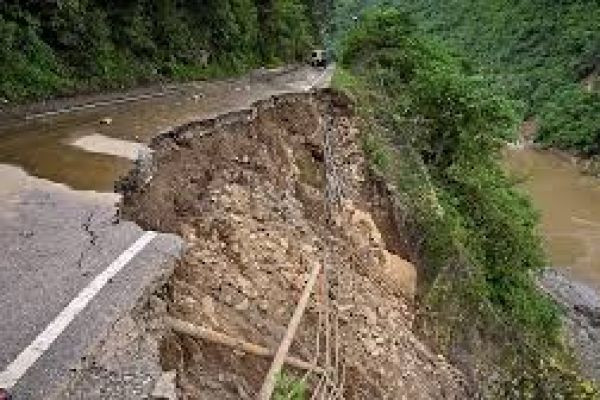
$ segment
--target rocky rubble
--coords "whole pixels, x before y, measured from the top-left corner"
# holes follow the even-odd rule
[[[560,305],[564,312],[565,329],[571,345],[575,349],[583,374],[589,378],[600,382],[600,354],[598,350],[600,346],[600,295],[593,289],[570,279],[558,270],[546,269],[539,281],[540,286]]]
[[[328,248],[328,263],[339,272],[339,283],[333,290],[340,307],[340,335],[347,373],[344,399],[460,399],[469,398],[460,372],[418,340],[412,331],[417,272],[402,245],[402,234],[393,222],[393,213],[381,206],[390,203],[375,182],[368,175],[361,151],[359,133],[348,101],[329,91],[281,96],[256,104],[254,108],[226,118],[227,123],[215,120],[163,136],[153,144],[156,168],[153,179],[142,187],[129,188],[124,198],[122,213],[148,228],[180,233],[189,245],[171,280],[169,313],[174,317],[272,349],[277,348],[314,264],[321,263]],[[177,385],[184,399],[250,399],[255,395],[269,366],[268,360],[181,335],[167,334],[160,345],[163,370],[177,370]],[[331,226],[324,223],[323,122],[331,119],[335,142],[335,160],[343,185],[344,200]],[[294,340],[290,354],[308,361],[314,358],[320,291],[316,291]],[[291,375],[299,371],[285,370]]]

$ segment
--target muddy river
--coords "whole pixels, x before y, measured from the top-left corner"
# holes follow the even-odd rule
[[[553,266],[566,269],[569,275],[600,290],[600,180],[583,174],[569,159],[552,153],[531,148],[509,149],[506,153],[507,166],[512,171],[525,178],[522,186],[531,196],[535,205],[541,213],[541,225],[547,251]]]

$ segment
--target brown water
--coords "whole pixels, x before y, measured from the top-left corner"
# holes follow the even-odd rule
[[[31,175],[54,182],[61,183],[78,190],[112,191],[114,181],[131,167],[131,149],[163,130],[194,114],[197,104],[179,94],[154,99],[62,115],[30,121],[25,121],[0,128],[0,163],[13,165],[21,168]],[[101,125],[100,120],[109,116],[113,122],[109,125]]]
[[[580,171],[570,160],[550,152],[528,148],[523,149],[509,149],[506,153],[506,162],[509,169],[517,174],[526,178],[522,186],[531,196],[535,205],[541,213],[542,229],[546,248],[554,267],[565,267],[574,278],[600,289],[600,179],[584,175]]]
[[[112,192],[115,180],[131,168],[131,162],[141,147],[160,132],[194,119],[214,117],[219,114],[248,106],[253,102],[277,93],[302,90],[323,72],[307,68],[279,75],[249,76],[237,80],[195,83],[182,86],[177,90],[160,97],[30,120],[21,119],[0,121],[0,164],[10,165],[19,168],[28,174],[49,181],[63,184],[73,189]],[[9,185],[10,176],[2,174],[3,184]],[[100,123],[105,118],[111,118],[111,124]]]

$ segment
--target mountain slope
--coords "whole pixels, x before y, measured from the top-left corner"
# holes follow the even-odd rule
[[[317,24],[323,17],[323,11],[313,0],[206,0],[200,1],[150,0],[82,0],[24,1],[8,0],[0,3],[0,98],[11,100],[26,100],[107,88],[116,88],[165,79],[187,79],[229,75],[264,64],[273,64],[301,59],[315,40],[318,32]]]

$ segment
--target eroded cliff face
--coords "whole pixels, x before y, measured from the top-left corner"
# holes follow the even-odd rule
[[[284,95],[256,104],[253,108],[213,120],[190,125],[161,136],[152,144],[155,150],[151,181],[143,185],[129,184],[122,206],[123,215],[140,223],[145,228],[178,233],[184,237],[188,248],[170,280],[170,316],[270,349],[277,349],[312,268],[327,256],[327,264],[336,277],[331,297],[339,314],[339,340],[346,378],[343,399],[468,399],[461,373],[421,343],[412,331],[414,312],[413,304],[418,272],[412,261],[386,187],[370,176],[361,150],[360,133],[349,102],[333,92]],[[235,399],[255,397],[271,361],[206,341],[168,332],[160,345],[164,370],[177,370],[177,383],[184,399]],[[314,360],[322,292],[318,284],[290,350],[290,355],[308,361]],[[331,218],[327,218],[328,196],[324,190],[330,177],[325,170],[324,129],[330,129],[332,161],[341,198]],[[314,373],[308,380],[308,388],[313,389],[318,378]],[[286,374],[302,376],[300,372],[286,367]]]

